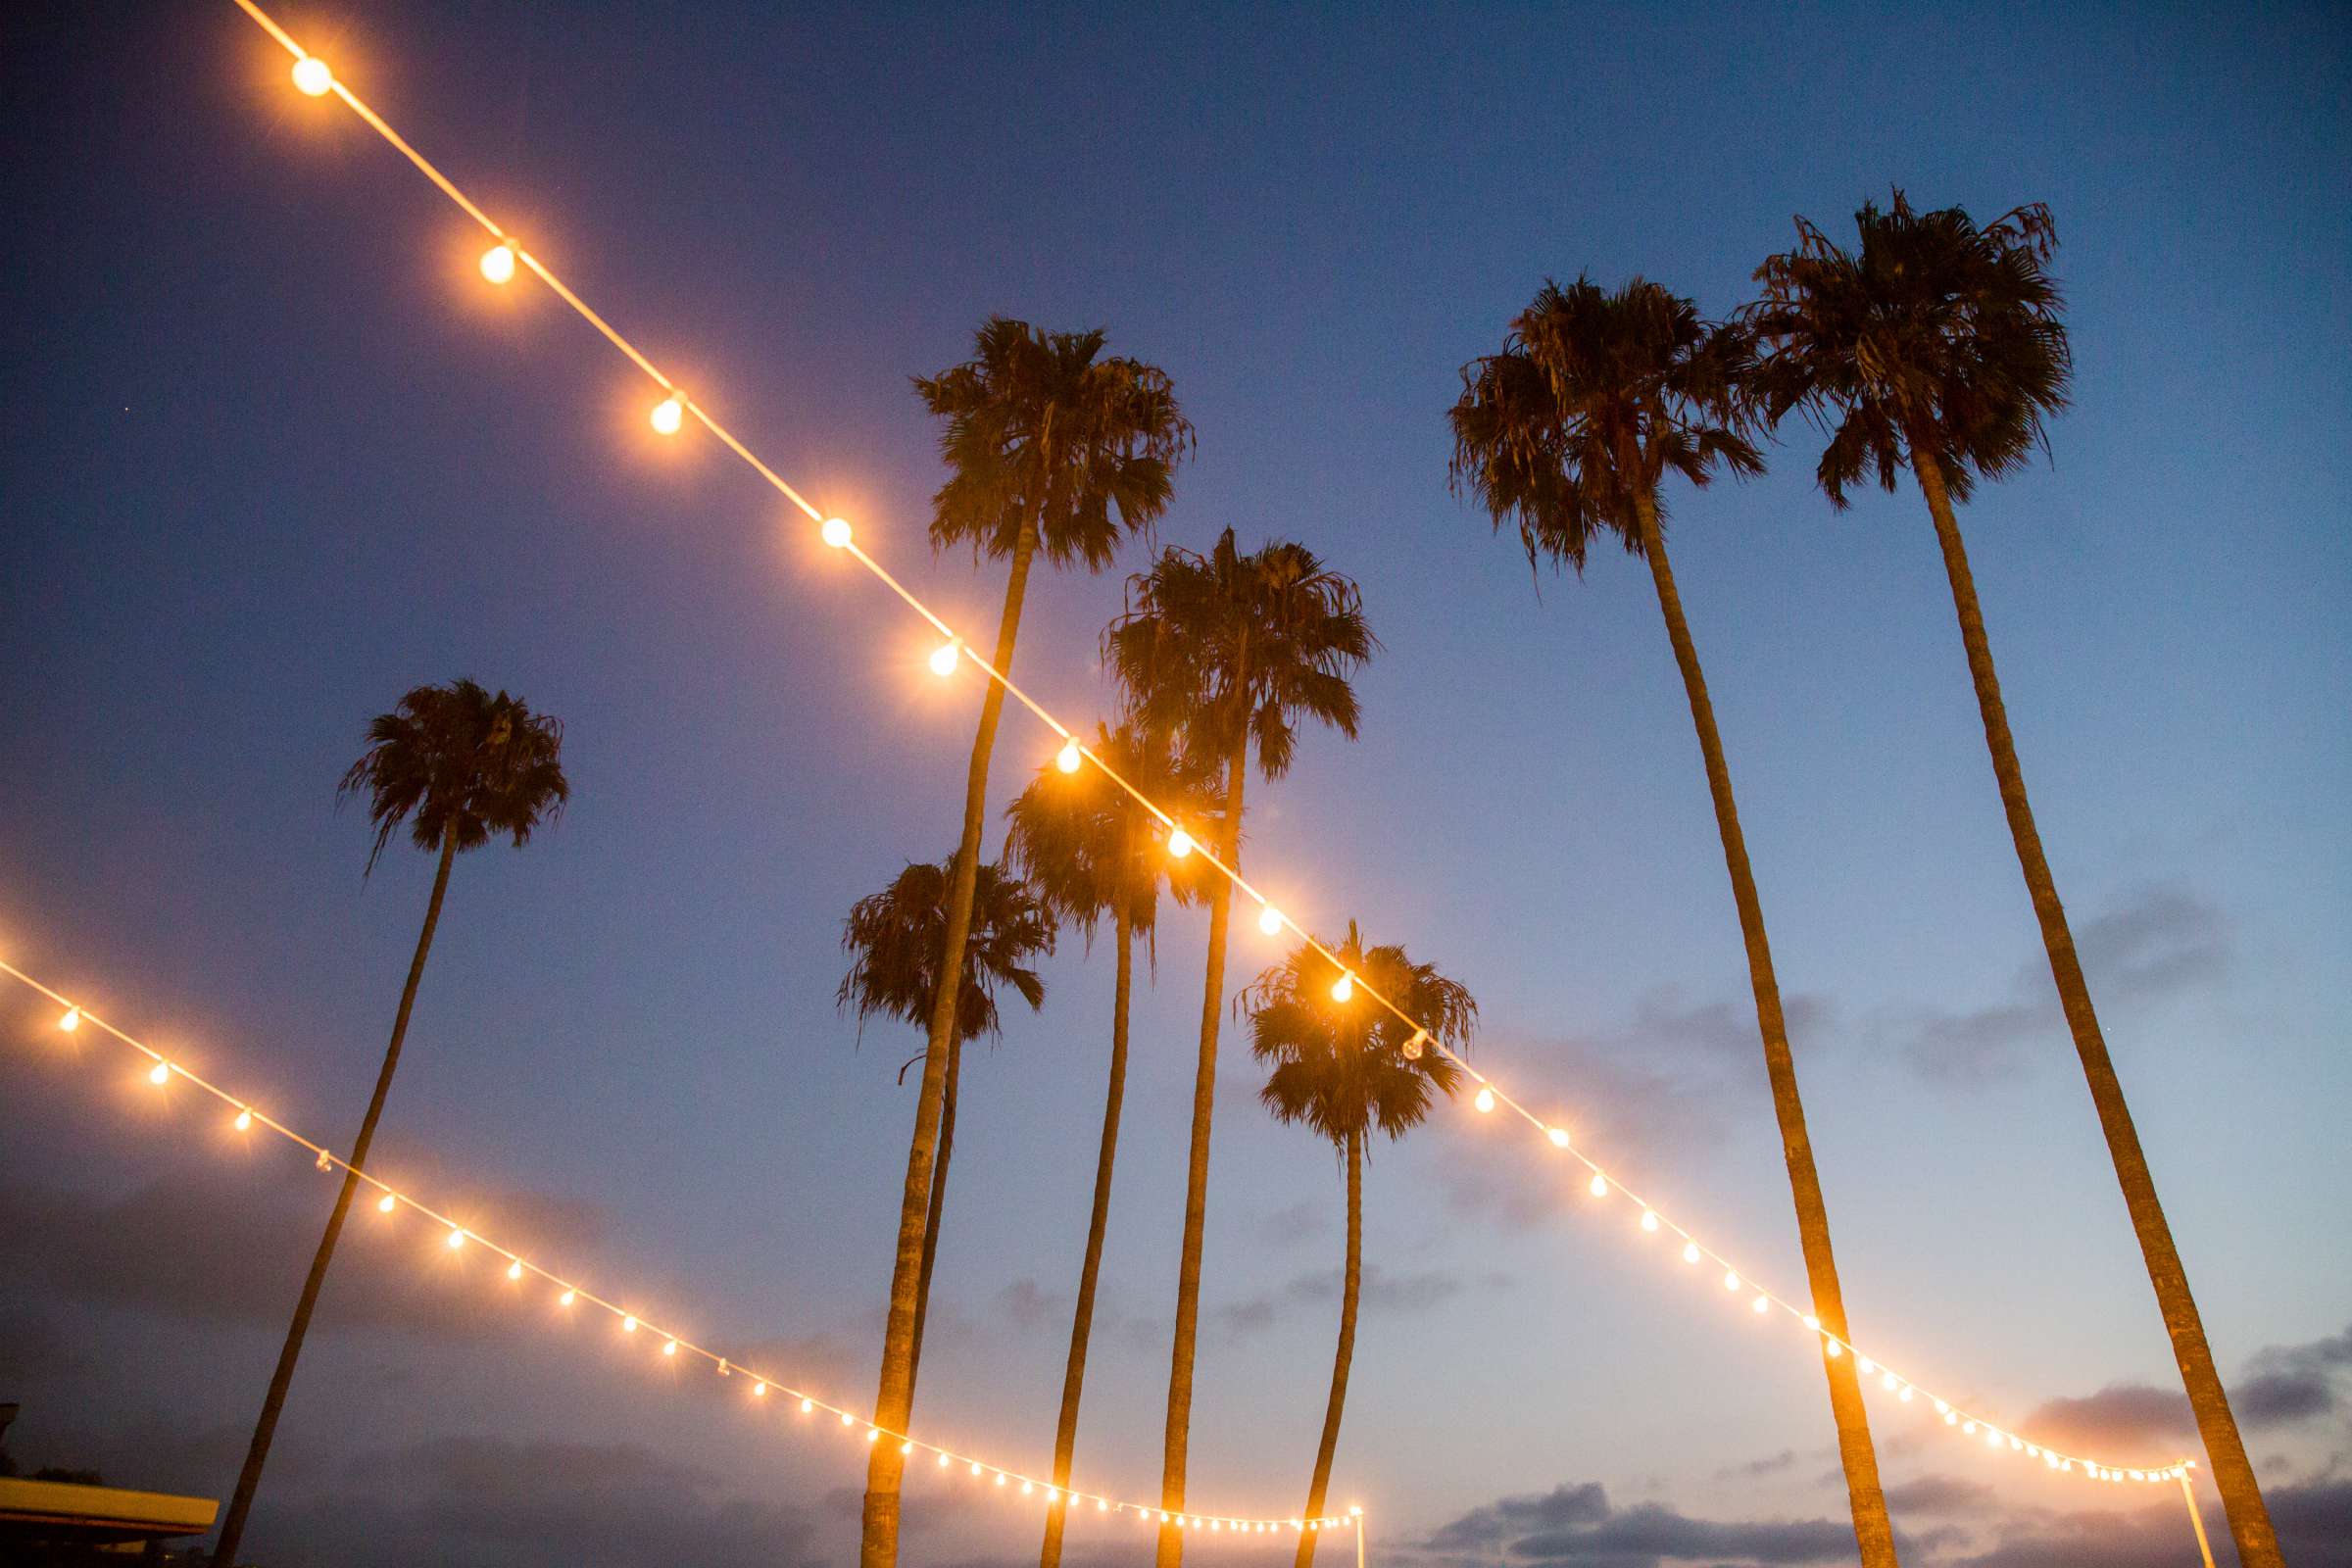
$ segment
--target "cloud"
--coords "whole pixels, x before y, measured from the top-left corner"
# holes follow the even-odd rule
[[[1604,1490],[1598,1483],[1562,1484],[1549,1493],[1503,1498],[1463,1515],[1435,1531],[1423,1544],[1434,1549],[1493,1545],[1531,1531],[1595,1522],[1607,1518],[1609,1511]]]
[[[1271,1244],[1282,1246],[1297,1244],[1325,1234],[1331,1229],[1332,1204],[1301,1200],[1264,1216],[1259,1223],[1259,1234]]]
[[[1798,1565],[1851,1558],[1854,1550],[1853,1527],[1841,1519],[1723,1521],[1694,1518],[1663,1504],[1645,1503],[1622,1510],[1611,1506],[1599,1483],[1564,1484],[1545,1494],[1504,1498],[1460,1516],[1436,1530],[1422,1544],[1428,1551],[1479,1550],[1480,1557],[1452,1559],[1464,1563],[1491,1560],[1487,1553],[1498,1549],[1515,1562],[1573,1565],[1583,1568],[1649,1568],[1663,1560]]]
[[[1212,1329],[1233,1338],[1268,1330],[1294,1306],[1335,1306],[1342,1295],[1343,1270],[1337,1267],[1296,1275],[1277,1288],[1212,1307],[1207,1314]],[[1364,1265],[1359,1286],[1359,1309],[1364,1318],[1428,1311],[1462,1292],[1471,1281],[1456,1272],[1436,1269],[1396,1275],[1375,1264]],[[1475,1283],[1498,1289],[1511,1284],[1508,1274],[1490,1272],[1477,1276]]]
[[[2240,1421],[2249,1426],[2269,1426],[2306,1420],[2335,1411],[2341,1399],[2334,1381],[2339,1373],[2352,1366],[2352,1325],[2340,1333],[2297,1346],[2267,1348],[2250,1359],[2248,1373],[2231,1385],[2230,1402]]]
[[[1759,1478],[1788,1471],[1797,1464],[1800,1455],[1792,1448],[1786,1448],[1776,1453],[1736,1465],[1722,1467],[1715,1472],[1718,1479],[1732,1479],[1737,1477]]]
[[[2038,1406],[2023,1422],[2024,1429],[2066,1450],[2114,1453],[2146,1449],[2195,1439],[2195,1422],[2184,1395],[2178,1389],[2169,1390],[2141,1383],[2116,1383],[2084,1396],[2051,1398]]]
[[[2186,1525],[2178,1496],[2137,1509],[2027,1513],[2002,1521],[1994,1528],[1995,1544],[1979,1554],[1951,1559],[1948,1568],[2041,1568],[2056,1562],[2071,1568],[2172,1568],[2183,1560]],[[2352,1480],[2328,1477],[2297,1485],[2267,1487],[2264,1494],[2284,1559],[2300,1568],[2352,1568]],[[2207,1532],[2219,1553],[2229,1550],[2227,1518],[2217,1502],[2207,1501],[2202,1510]]]
[[[2050,1399],[2028,1416],[2025,1427],[2070,1448],[2113,1451],[2196,1442],[2197,1434],[2192,1412],[2182,1392],[2141,1383],[2118,1383],[2087,1396]],[[2295,1423],[2333,1412],[2342,1403],[2335,1378],[2352,1364],[2352,1326],[2345,1331],[2305,1344],[2267,1348],[2249,1359],[2246,1371],[2229,1382],[2232,1409],[2242,1427],[2253,1429]]]
[[[1892,1514],[1931,1515],[1957,1514],[1980,1516],[1993,1501],[1992,1488],[1983,1484],[1937,1474],[1930,1474],[1885,1490],[1885,1498]]]

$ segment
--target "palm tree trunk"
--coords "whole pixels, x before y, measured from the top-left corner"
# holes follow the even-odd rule
[[[321,1288],[354,1198],[395,1072],[447,889],[456,850],[455,826],[445,832],[428,905],[376,1085],[349,1157],[343,1181],[307,1276],[214,1552],[214,1568],[231,1568]]]
[[[1088,1237],[1077,1297],[1055,1440],[1053,1476],[1054,1486],[1061,1495],[1048,1507],[1040,1568],[1057,1568],[1060,1558],[1076,1430],[1106,1224],[1126,1073],[1132,971],[1132,924],[1128,892],[1123,883],[1113,905],[1116,947],[1113,1022],[1109,1070]],[[1123,868],[1132,857],[1122,857]]]
[[[2213,1359],[2189,1285],[2094,1011],[2070,929],[2033,816],[1963,541],[1936,460],[1913,444],[1912,461],[1941,547],[2000,796],[2067,1022],[2081,1061],[2243,1568],[2277,1568],[2282,1561],[2269,1515]]]
[[[911,1407],[911,1391],[917,1378],[954,1141],[959,1080],[960,1039],[951,1041],[949,1065],[943,1090],[939,1141],[929,1190],[909,1362],[909,1412]]]
[[[1347,1228],[1342,1309],[1337,1349],[1327,1409],[1307,1498],[1305,1517],[1312,1519],[1324,1515],[1330,1475],[1335,1455],[1353,1352],[1360,1291],[1362,1129],[1350,1128],[1347,1142]],[[1295,1568],[1311,1568],[1318,1532],[1302,1529],[1298,1544]]]
[[[939,981],[933,1003],[923,1076],[905,1178],[874,1421],[887,1430],[905,1432],[911,1403],[914,1370],[914,1321],[933,1161],[974,893],[990,763],[1004,698],[1002,684],[987,682],[968,768],[963,821],[950,893]],[[895,1442],[872,1444],[861,1520],[860,1568],[891,1568],[896,1562],[904,1457]],[[1038,540],[1034,517],[1016,537],[997,642],[995,668],[1009,674],[1027,577]]]
[[[1701,667],[1680,600],[1651,495],[1637,496],[1642,545],[1683,679],[1701,750],[1745,948],[1765,1060],[1794,1203],[1813,1308],[1825,1334],[1850,1344],[1822,1191],[1805,1121],[1761,907],[1738,814],[1731,779]],[[1827,1356],[1824,1364],[1863,1568],[1894,1568],[1897,1558],[1853,1355]]]
[[[1183,1508],[1198,1320],[1198,1305],[1219,1026],[1223,1007],[1222,986],[1231,911],[1232,885],[1225,877],[1214,877],[1210,888],[1206,973],[1191,1138],[1189,1171],[1163,1454],[1162,1511],[1178,1514]],[[1244,801],[1248,746],[1246,727],[1229,760],[1219,856],[1238,874],[1238,849]],[[1182,1559],[1183,1532],[1164,1521],[1157,1536],[1155,1568],[1176,1568]],[[1247,692],[1247,684],[1237,680],[1235,689]]]

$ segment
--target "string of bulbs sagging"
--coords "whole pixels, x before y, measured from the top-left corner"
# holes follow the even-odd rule
[[[1414,1031],[1405,1052],[1438,1051],[1480,1085],[1471,1102],[1483,1114],[1504,1106],[1527,1122],[1548,1149],[1581,1164],[1589,1174],[1587,1189],[1596,1200],[1620,1196],[1638,1206],[1641,1233],[1668,1232],[1682,1240],[1685,1263],[1720,1266],[1726,1293],[1745,1299],[1758,1317],[1777,1312],[1803,1329],[1827,1358],[1852,1354],[1864,1379],[1902,1404],[1931,1404],[1937,1418],[1962,1438],[1983,1438],[1984,1449],[2020,1454],[2057,1473],[2111,1483],[2182,1480],[2195,1463],[2185,1458],[2152,1466],[2123,1466],[2063,1451],[2028,1438],[1932,1392],[1854,1344],[1825,1330],[1811,1311],[1770,1290],[1605,1169],[1576,1145],[1568,1129],[1540,1115],[1423,1030],[1418,1022],[1186,829],[1182,824],[1078,738],[1075,732],[993,663],[858,544],[850,521],[822,514],[655,365],[349,89],[324,62],[308,53],[252,0],[233,2],[294,56],[293,83],[309,96],[334,95],[409,161],[493,239],[478,264],[483,277],[495,286],[510,283],[527,270],[662,388],[649,417],[655,432],[675,437],[690,416],[808,518],[825,544],[852,557],[944,639],[928,658],[933,673],[948,679],[969,662],[1061,740],[1054,762],[1065,775],[1090,764],[1163,826],[1166,852],[1175,858],[1198,855],[1258,908],[1256,925],[1268,937],[1288,932],[1333,964],[1339,975],[1330,992],[1335,1003],[1347,1004],[1359,992]]]
[[[660,1344],[662,1358],[700,1358],[721,1377],[746,1379],[751,1400],[792,1407],[805,1417],[831,1416],[830,1425],[867,1444],[895,1440],[905,1455],[930,1454],[935,1472],[978,1478],[986,1488],[1050,1508],[1065,1499],[1075,1516],[1131,1516],[1210,1536],[1354,1530],[1364,1513],[1360,1507],[1319,1518],[1282,1518],[1190,1511],[1174,1514],[1153,1505],[1073,1488],[1056,1488],[1051,1481],[905,1433],[893,1431],[777,1377],[710,1349],[531,1259],[368,1170],[356,1169],[339,1155],[122,1029],[3,959],[0,970],[64,1008],[56,1027],[71,1037],[89,1024],[146,1061],[143,1080],[160,1091],[184,1083],[233,1111],[230,1125],[241,1134],[259,1127],[307,1151],[319,1173],[349,1172],[368,1189],[374,1211],[392,1217],[405,1209],[440,1227],[451,1251],[476,1247],[506,1260],[502,1278],[514,1285],[533,1279],[557,1292],[556,1305],[567,1312],[583,1307],[604,1312],[624,1333]]]

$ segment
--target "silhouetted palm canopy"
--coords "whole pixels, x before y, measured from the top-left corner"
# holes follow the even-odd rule
[[[1157,898],[1162,885],[1181,904],[1198,900],[1204,868],[1194,859],[1171,860],[1152,840],[1156,820],[1130,795],[1098,770],[1087,766],[1066,776],[1051,760],[1040,767],[1036,780],[1007,807],[1006,859],[1057,917],[1078,926],[1091,941],[1098,919],[1112,913],[1123,890],[1133,932],[1150,937],[1155,929]],[[1164,737],[1124,723],[1115,731],[1101,725],[1087,748],[1145,795],[1182,821],[1207,823],[1216,813],[1203,769],[1178,752]]]
[[[368,725],[366,750],[339,780],[338,799],[366,791],[370,820],[377,830],[367,867],[369,872],[400,823],[410,820],[413,840],[421,849],[437,851],[453,829],[458,852],[470,851],[503,834],[521,848],[536,828],[556,818],[568,799],[568,785],[561,765],[562,724],[553,717],[532,714],[526,704],[502,690],[494,697],[470,678],[414,688]]]
[[[2058,289],[2044,267],[2056,248],[2055,223],[2042,204],[2020,207],[1981,229],[1960,207],[1916,213],[1898,188],[1886,211],[1867,201],[1857,213],[1858,248],[1849,254],[1800,216],[1796,248],[1769,258],[1754,274],[1765,293],[1742,317],[1768,349],[1754,378],[1764,414],[1775,420],[1801,407],[1831,434],[1816,476],[1835,504],[1847,505],[1849,488],[1870,471],[1890,492],[1913,448],[1929,451],[1954,498],[1967,500],[1976,476],[1996,476],[2021,466],[2043,440],[2042,416],[2065,407],[2072,363]]]
[[[1010,556],[1022,525],[1035,521],[1042,550],[1058,565],[1078,559],[1097,571],[1110,563],[1123,533],[1146,529],[1168,505],[1174,465],[1195,440],[1163,371],[1126,357],[1101,358],[1105,332],[1045,333],[1019,320],[993,317],[976,332],[974,358],[936,376],[913,378],[928,411],[946,419],[940,449],[952,475],[935,495],[931,538],[936,549],[970,542],[976,555]]]
[[[953,864],[911,862],[884,890],[858,901],[844,924],[843,949],[855,957],[837,992],[837,1006],[854,1009],[861,1021],[879,1012],[921,1027],[929,1020],[944,942],[947,897]],[[1034,1009],[1043,1006],[1044,983],[1027,961],[1053,951],[1057,926],[1053,912],[1023,881],[997,864],[979,864],[956,1015],[957,1039],[967,1041],[1002,1032],[996,992],[1008,985]]]
[[[1332,1001],[1331,990],[1342,970],[1312,947],[1302,943],[1287,959],[1265,971],[1238,1001],[1250,1019],[1252,1055],[1271,1069],[1259,1097],[1277,1120],[1304,1125],[1344,1151],[1350,1136],[1377,1129],[1395,1140],[1425,1120],[1434,1092],[1452,1095],[1463,1078],[1460,1066],[1425,1044],[1407,1054],[1416,1030],[1359,992],[1345,1004]],[[1326,943],[1357,979],[1416,1017],[1431,1036],[1457,1050],[1466,1048],[1476,1023],[1477,1004],[1466,988],[1391,945],[1364,950],[1352,921],[1345,944]]]
[[[1104,657],[1132,696],[1143,721],[1181,734],[1188,753],[1204,763],[1225,760],[1245,738],[1254,741],[1263,776],[1278,779],[1290,766],[1298,719],[1312,717],[1355,737],[1360,707],[1347,675],[1378,647],[1363,616],[1359,592],[1352,580],[1324,568],[1316,554],[1297,542],[1275,541],[1247,556],[1239,553],[1230,527],[1206,556],[1170,547],[1148,572],[1131,577],[1127,610],[1103,633]]]
[[[1463,368],[1463,392],[1448,415],[1455,442],[1450,480],[1485,506],[1498,530],[1506,518],[1516,522],[1532,567],[1541,553],[1581,572],[1595,532],[1614,531],[1630,554],[1642,554],[1637,496],[1655,498],[1660,480],[1671,470],[1703,487],[1719,466],[1745,476],[1763,471],[1761,458],[1747,435],[1742,384],[1752,361],[1745,335],[1735,328],[1702,320],[1692,302],[1638,276],[1613,293],[1582,277],[1565,288],[1549,281],[1514,321],[1501,351]]]

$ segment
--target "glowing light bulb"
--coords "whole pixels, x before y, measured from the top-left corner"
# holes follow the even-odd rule
[[[1594,1198],[1605,1198],[1610,1190],[1606,1177],[1596,1172],[1588,1184],[1588,1190]]]
[[[756,1397],[764,1397],[768,1391],[768,1385],[763,1381],[756,1381],[752,1395]]]
[[[294,64],[291,73],[292,81],[303,94],[316,97],[323,95],[329,91],[333,83],[332,72],[323,61],[315,57],[305,56]]]
[[[446,1245],[453,1250],[464,1248],[466,1236],[463,1230],[453,1228],[448,1235]]]
[[[241,1109],[233,1123],[235,1130],[241,1132],[249,1130],[252,1124],[252,1114],[249,1110]]]
[[[1801,1319],[1808,1332],[1819,1332],[1820,1324],[1816,1316],[1808,1314]]]
[[[1734,1292],[1738,1291],[1740,1283],[1738,1275],[1734,1272],[1727,1272],[1723,1281],[1724,1287],[1727,1291]]]
[[[1987,1429],[1987,1446],[1998,1448],[2002,1441],[2001,1436],[1998,1432]]]
[[[387,1193],[380,1198],[377,1204],[379,1211],[388,1214],[394,1212],[396,1205],[396,1198],[391,1194]]]
[[[950,1457],[946,1452],[941,1452],[937,1457],[937,1467],[944,1468],[950,1464]]]
[[[1034,1489],[1033,1485],[1030,1481],[1024,1480],[1021,1489],[1021,1494],[1026,1495],[1032,1494]]]
[[[1482,1087],[1474,1098],[1475,1108],[1482,1113],[1491,1113],[1495,1107],[1496,1100],[1491,1088]]]
[[[82,1017],[81,1010],[76,1006],[71,1006],[59,1019],[58,1026],[61,1031],[69,1033],[75,1032],[80,1025]]]
[[[1416,1028],[1412,1036],[1407,1039],[1402,1048],[1402,1053],[1407,1060],[1417,1060],[1422,1054],[1429,1038],[1425,1029]]]
[[[673,1338],[665,1342],[662,1351],[664,1356],[673,1356],[677,1353],[678,1342]]]
[[[1769,1310],[1770,1302],[1769,1298],[1764,1295],[1758,1294],[1751,1302],[1751,1309],[1760,1316]]]
[[[1106,1499],[1101,1498],[1097,1499],[1099,1513],[1108,1511],[1108,1503]]]
[[[841,1424],[846,1427],[854,1424],[854,1417],[847,1411],[841,1413],[840,1418]]]
[[[1262,908],[1257,921],[1260,931],[1268,936],[1280,934],[1284,924],[1284,916],[1280,910],[1269,904]]]
[[[1858,1372],[1864,1376],[1873,1375],[1877,1369],[1875,1362],[1868,1355],[1860,1355],[1857,1360]]]
[[[1064,774],[1076,773],[1082,761],[1081,751],[1075,738],[1066,739],[1055,755],[1054,761],[1056,768]]]
[[[959,638],[951,638],[951,640],[939,646],[928,656],[928,665],[934,674],[943,678],[954,675],[959,662],[961,643]]]
[[[825,519],[820,526],[820,536],[826,545],[838,549],[847,547],[853,536],[852,526],[847,519],[837,516]]]
[[[148,1074],[148,1079],[153,1085],[162,1086],[169,1082],[172,1070],[169,1063],[158,1061]]]
[[[1000,1487],[1005,1486],[1007,1479],[1005,1472],[998,1471],[995,1477],[995,1484]]]
[[[503,285],[512,280],[516,270],[516,254],[511,243],[503,241],[483,253],[478,265],[483,278],[494,284]]]
[[[1947,1401],[1937,1397],[1935,1401],[1935,1407],[1937,1414],[1942,1415],[1948,1414],[1951,1408]]]
[[[666,436],[675,434],[683,427],[684,406],[682,394],[674,393],[656,405],[650,414],[650,422],[657,432]]]
[[[1910,1402],[1914,1399],[1915,1392],[1911,1386],[1905,1385],[1900,1388],[1898,1397],[1903,1402]]]
[[[518,1259],[511,1262],[506,1272],[506,1277],[511,1281],[519,1281],[522,1277],[523,1269]]]
[[[322,1172],[330,1172],[333,1168],[333,1159],[330,1153],[323,1150],[319,1150],[316,1161],[316,1168]]]
[[[877,1443],[880,1435],[879,1429],[869,1427],[865,1435],[865,1441],[870,1445]]]
[[[1190,855],[1195,847],[1195,841],[1183,828],[1175,828],[1169,834],[1166,841],[1167,852],[1172,858],[1181,858]]]
[[[635,1334],[639,1328],[639,1321],[632,1315],[624,1315],[623,1329],[625,1333]]]
[[[972,1475],[977,1476],[983,1472],[983,1466],[980,1461],[971,1461],[969,1468]]]
[[[906,1455],[911,1453],[913,1445],[910,1440],[902,1442],[900,1448],[902,1455]]]
[[[2022,1451],[2024,1445],[2023,1440],[2013,1435],[2008,1438],[2010,1447],[2014,1451]]]
[[[1655,1233],[1659,1228],[1661,1223],[1655,1212],[1644,1209],[1641,1221],[1641,1228],[1645,1232]]]
[[[1843,1351],[1840,1342],[1833,1339],[1826,1342],[1826,1352],[1828,1357],[1832,1359],[1838,1358],[1842,1355]]]
[[[1336,1003],[1344,1004],[1349,1001],[1353,994],[1354,985],[1352,976],[1343,972],[1336,982],[1332,985],[1330,993],[1332,1000]]]
[[[1570,1147],[1571,1137],[1567,1129],[1555,1126],[1547,1129],[1546,1136],[1553,1147],[1564,1150]]]
[[[1893,1373],[1887,1371],[1882,1379],[1882,1387],[1888,1392],[1893,1392],[1897,1387],[1899,1381]]]
[[[1957,1424],[1959,1418],[1956,1411],[1947,1410],[1942,1413],[1943,1422],[1947,1425]]]
[[[577,1295],[576,1290],[567,1287],[559,1297],[559,1305],[568,1307],[575,1302]]]
[[[803,1414],[810,1413],[813,1408],[813,1400],[805,1397],[801,1400],[800,1409]]]
[[[1963,1435],[1973,1435],[1977,1430],[1977,1424],[1973,1419],[1963,1423],[1962,1429]]]
[[[1701,1250],[1695,1242],[1688,1242],[1683,1250],[1683,1260],[1688,1264],[1695,1264],[1701,1260]]]

